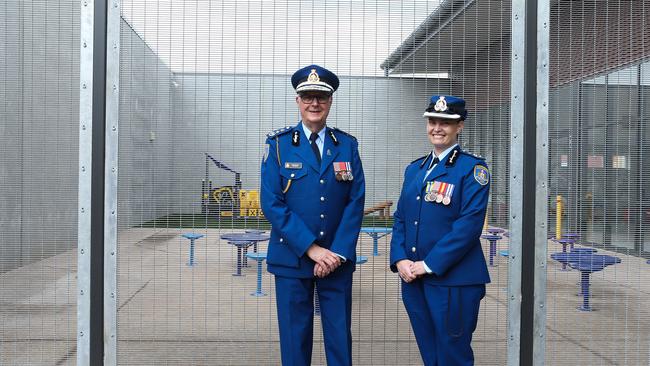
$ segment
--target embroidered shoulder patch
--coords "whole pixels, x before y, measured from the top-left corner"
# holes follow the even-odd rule
[[[490,175],[489,171],[488,171],[487,167],[486,167],[482,165],[476,165],[474,168],[474,177],[477,182],[481,185],[486,185],[489,183]]]

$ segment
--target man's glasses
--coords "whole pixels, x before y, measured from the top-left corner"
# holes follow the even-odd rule
[[[329,100],[330,96],[331,95],[324,94],[314,95],[310,94],[306,94],[304,95],[300,95],[300,98],[304,103],[309,104],[311,103],[316,99],[320,105],[325,103]]]

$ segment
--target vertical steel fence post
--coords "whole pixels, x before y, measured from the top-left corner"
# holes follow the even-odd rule
[[[106,69],[106,26],[107,6],[105,0],[80,0],[80,74],[79,133],[78,254],[77,341],[77,365],[102,365],[104,353],[104,270],[105,172]]]
[[[118,188],[118,138],[120,75],[120,31],[121,21],[119,0],[110,0],[107,5],[106,44],[106,112],[105,135],[106,144],[105,171],[104,252],[104,341],[104,365],[109,366],[117,365],[117,356],[116,352],[117,340],[117,260],[118,250],[117,246]]]
[[[508,287],[508,365],[544,364],[545,324],[546,248],[547,233],[548,177],[548,103],[549,1],[514,0],[512,4],[511,105],[511,148],[510,205],[510,258]]]
[[[79,94],[79,151],[78,206],[77,283],[77,365],[81,366],[90,365],[90,310],[91,216],[92,153],[93,91],[93,50],[94,18],[94,2],[89,0],[80,0],[80,65]]]
[[[535,221],[534,238],[535,246],[533,267],[534,272],[533,300],[532,361],[534,365],[545,365],[546,327],[546,301],[548,229],[548,207],[549,203],[548,194],[549,150],[549,86],[550,40],[550,0],[541,0],[537,2],[536,29],[537,37],[534,47],[537,52],[536,73],[536,137],[535,150],[537,155],[535,160],[536,164],[534,182],[535,202]]]

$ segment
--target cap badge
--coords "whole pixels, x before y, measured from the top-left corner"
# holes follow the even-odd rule
[[[447,111],[448,107],[447,108],[447,103],[444,96],[440,96],[438,101],[435,104],[434,108],[436,112],[443,112]]]
[[[318,82],[320,81],[319,75],[317,74],[316,69],[311,69],[311,71],[307,79],[307,81],[311,83]]]

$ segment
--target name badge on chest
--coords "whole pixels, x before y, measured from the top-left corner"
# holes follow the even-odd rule
[[[302,163],[300,162],[285,162],[285,168],[288,169],[302,169]]]

